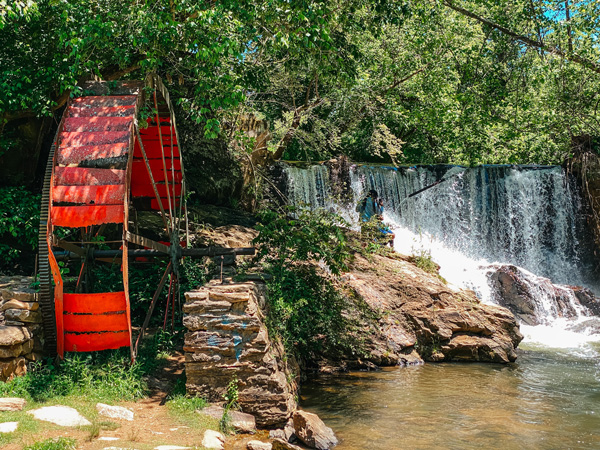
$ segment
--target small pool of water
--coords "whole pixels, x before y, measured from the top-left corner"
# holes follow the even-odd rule
[[[378,372],[355,372],[333,376],[320,376],[303,385],[301,408],[318,414],[335,432],[340,440],[337,450],[450,449],[600,449],[600,361],[597,350],[589,349],[585,352],[537,348],[530,345],[519,351],[518,361],[510,365],[443,363],[404,368],[391,368]]]

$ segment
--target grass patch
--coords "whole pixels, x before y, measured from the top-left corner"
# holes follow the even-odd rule
[[[6,411],[4,412],[0,412],[0,422],[18,422],[18,427],[16,431],[12,433],[0,433],[0,448],[2,448],[9,443],[21,440],[26,435],[34,435],[39,431],[41,423],[35,419],[30,415],[22,411]]]
[[[107,403],[123,401],[134,401],[147,395],[146,377],[165,364],[166,358],[176,350],[181,333],[172,334],[161,331],[144,340],[136,362],[132,364],[129,349],[125,348],[92,353],[71,353],[66,355],[64,360],[58,364],[51,359],[34,364],[32,370],[22,377],[17,377],[5,383],[0,383],[0,397],[21,397],[33,402],[42,403],[57,401],[64,402],[66,397],[72,397],[75,402],[81,398],[86,403],[101,401]]]
[[[198,397],[191,397],[185,394],[185,378],[181,377],[177,382],[166,404],[170,415],[186,425],[195,429],[218,429],[219,421],[211,417],[201,414],[195,412],[206,407],[210,404],[204,398]]]
[[[71,438],[60,437],[60,438],[44,440],[25,447],[23,450],[76,450],[76,440]]]
[[[34,365],[31,371],[22,377],[16,377],[12,380],[0,385],[0,396],[18,396],[34,402],[46,402],[50,400],[70,396],[82,397],[87,400],[104,401],[113,401],[134,400],[144,396],[147,388],[144,379],[143,363],[137,362],[131,366],[127,352],[118,350],[101,352],[90,354],[68,354],[62,362],[57,365],[52,361],[40,362]]]
[[[195,412],[196,410],[200,410],[208,406],[208,402],[204,398],[198,397],[189,397],[181,395],[177,395],[166,403],[170,411],[178,413],[185,412]]]

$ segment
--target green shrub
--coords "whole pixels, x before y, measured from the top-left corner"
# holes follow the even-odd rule
[[[223,414],[219,422],[220,431],[225,434],[231,434],[234,430],[230,410],[239,410],[240,408],[238,403],[239,395],[239,380],[235,374],[227,386],[226,392],[223,396],[225,403]]]
[[[433,261],[430,250],[420,249],[417,253],[412,255],[410,259],[415,265],[421,269],[438,277],[445,282],[445,281],[439,274],[439,265]]]
[[[41,441],[25,447],[23,450],[76,450],[76,440],[72,438],[58,437],[60,438],[52,438]]]
[[[260,244],[258,258],[272,277],[267,283],[268,294],[267,325],[272,336],[277,336],[281,338],[287,351],[302,358],[311,359],[322,352],[345,354],[355,354],[360,351],[359,345],[353,341],[349,320],[344,313],[346,306],[345,297],[335,288],[334,276],[346,269],[351,250],[345,235],[345,222],[338,216],[322,211],[292,210],[296,217],[291,217],[271,211],[261,212],[261,224],[257,227],[260,233],[254,242]],[[319,262],[325,266],[322,271],[317,269]],[[326,275],[328,270],[333,276]]]
[[[40,196],[33,194],[22,187],[1,187],[0,192],[0,270],[10,270],[11,265],[25,252],[33,253],[37,249],[40,214]]]
[[[287,212],[295,216],[270,210],[265,210],[259,213],[260,224],[256,225],[260,235],[254,240],[254,244],[259,244],[258,259],[263,260],[272,265],[283,267],[289,262],[322,261],[334,275],[347,268],[346,264],[350,256],[350,251],[344,230],[349,226],[346,221],[338,215],[321,210],[313,211],[306,208],[297,208],[289,207]]]
[[[168,408],[173,411],[178,412],[193,412],[197,410],[200,410],[208,406],[208,402],[204,398],[198,397],[190,397],[184,394],[178,394],[171,398],[167,403]]]
[[[64,360],[57,366],[51,361],[34,363],[32,370],[22,377],[17,377],[5,383],[0,383],[0,396],[17,396],[42,402],[52,398],[73,395],[78,395],[97,400],[112,401],[134,400],[143,397],[146,391],[146,384],[143,376],[149,372],[143,369],[151,366],[143,361],[138,360],[135,364],[131,364],[128,348],[119,350],[99,352],[87,354],[67,354]]]

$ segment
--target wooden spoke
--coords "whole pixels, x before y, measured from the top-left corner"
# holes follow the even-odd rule
[[[168,275],[172,273],[172,266],[170,261],[165,270],[157,288],[154,294],[153,298],[146,316],[139,334],[136,340],[134,348],[134,355],[137,355],[139,347],[139,344],[143,338],[145,331],[148,326],[153,312],[157,302],[164,287],[167,281]]]

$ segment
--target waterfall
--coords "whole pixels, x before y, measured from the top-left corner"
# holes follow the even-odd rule
[[[315,165],[308,168],[287,167],[289,201],[297,205],[307,204],[314,208],[325,208],[337,212],[356,225],[359,220],[353,206],[371,189],[375,189],[384,201],[384,219],[396,232],[395,250],[405,254],[426,250],[441,267],[440,275],[459,287],[474,289],[484,301],[497,303],[489,268],[494,264],[507,264],[518,266],[520,273],[534,288],[538,314],[544,316],[538,323],[547,325],[556,320],[565,318],[561,311],[571,310],[575,318],[586,314],[573,293],[549,294],[540,279],[550,279],[554,284],[587,286],[599,294],[597,281],[589,269],[591,260],[585,237],[585,223],[580,198],[561,166],[483,166],[472,168],[453,166],[390,167],[357,165],[351,167],[349,176],[351,183],[347,199],[332,199],[327,166]],[[441,180],[445,181],[411,198],[410,194]],[[570,305],[563,308],[552,306],[552,302]]]

